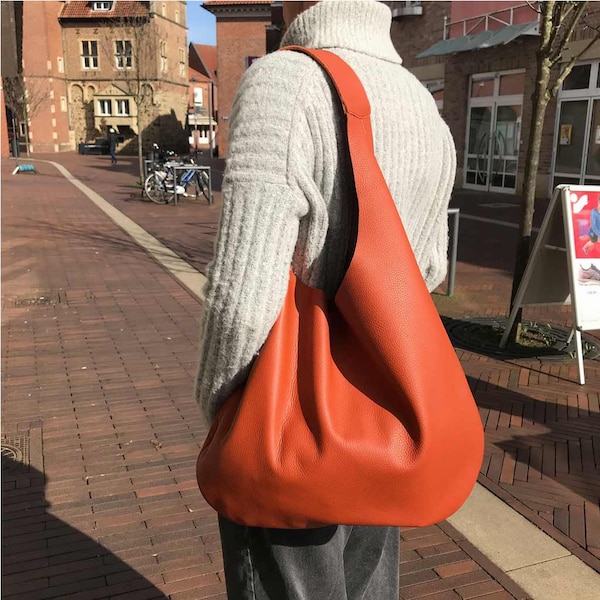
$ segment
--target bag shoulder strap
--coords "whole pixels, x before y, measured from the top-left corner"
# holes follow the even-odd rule
[[[351,67],[341,58],[330,51],[306,48],[299,46],[289,46],[281,49],[301,52],[313,58],[327,73],[334,85],[339,96],[346,118],[346,129],[357,199],[358,211],[356,245],[350,258],[350,262],[358,256],[369,257],[374,246],[381,248],[387,248],[391,245],[399,247],[403,256],[414,255],[393,199],[375,155],[370,115],[371,107],[365,90],[359,78]]]
[[[370,118],[371,108],[368,98],[360,80],[354,71],[345,61],[335,54],[329,51],[307,48],[299,46],[288,46],[281,49],[300,52],[312,57],[327,72],[337,91],[345,113],[359,119],[366,119]]]

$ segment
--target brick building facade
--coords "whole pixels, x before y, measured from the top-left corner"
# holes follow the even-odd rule
[[[394,23],[392,30],[393,41],[408,68],[442,100],[438,104],[455,137],[458,166],[456,186],[518,194],[523,186],[525,156],[527,151],[532,114],[531,102],[536,76],[536,51],[539,41],[536,26],[538,15],[530,6],[521,2],[422,2],[422,15]],[[581,60],[564,87],[576,86],[577,91],[563,91],[547,106],[537,184],[538,195],[546,196],[558,182],[600,184],[600,164],[592,169],[594,176],[587,174],[595,112],[595,98],[600,92],[591,76],[598,71],[600,44],[596,44]],[[563,57],[565,61],[584,47],[595,32],[583,24],[575,33],[572,41]],[[561,146],[559,133],[561,121],[572,126],[574,142]],[[587,20],[600,25],[600,8],[591,3]],[[488,48],[485,37],[496,33],[502,36],[502,43]],[[572,83],[580,71],[591,72],[586,84]],[[571,97],[579,101],[578,111],[569,110]],[[437,45],[440,53],[422,57]],[[573,117],[569,112],[576,112],[580,123],[570,123]],[[473,41],[471,49],[465,51],[465,43]],[[484,36],[478,47],[476,36],[480,34]]]
[[[108,127],[115,127],[125,140],[125,149],[135,151],[138,126],[142,128],[145,150],[154,142],[162,146],[184,151],[187,147],[187,134],[185,128],[187,114],[188,62],[186,11],[186,2],[134,2],[119,0],[115,2],[81,2],[72,0],[64,5],[59,17],[62,30],[70,103],[72,107],[71,127],[77,142],[105,135]]]
[[[6,33],[12,46],[9,60],[13,63],[12,68],[3,62],[3,77],[10,73],[9,81],[4,81],[6,103],[11,107],[10,132],[20,141],[20,151],[55,152],[72,148],[72,137],[69,131],[69,123],[66,76],[64,69],[64,56],[61,39],[61,30],[57,17],[63,3],[58,1],[2,3],[3,31],[3,53]],[[4,29],[4,19],[8,19],[8,31]],[[16,96],[20,96],[22,100],[13,101]],[[22,89],[19,85],[24,85],[26,92]],[[9,87],[14,88],[11,95]],[[30,39],[30,43],[22,42]]]
[[[15,71],[21,75],[27,92],[27,119],[18,114],[17,132],[23,152],[28,137],[31,152],[55,152],[75,149],[78,143],[106,135],[109,126],[117,127],[125,144],[120,148],[135,152],[139,125],[143,128],[145,146],[154,142],[180,150],[187,149],[187,97],[189,84],[186,15],[186,2],[177,0],[159,2],[138,0],[81,1],[77,0],[49,1],[42,2],[2,2],[3,41],[7,32],[15,40],[16,50],[11,56]],[[5,12],[16,16],[5,31]]]
[[[215,149],[218,118],[217,52],[214,46],[189,43],[189,82],[188,105],[188,123],[189,145],[195,150],[207,150],[212,153]]]
[[[271,23],[271,0],[208,0],[202,5],[217,17],[217,68],[219,84],[219,119],[217,136],[218,156],[227,156],[228,123],[235,93],[243,73],[253,60],[266,54],[266,29]]]

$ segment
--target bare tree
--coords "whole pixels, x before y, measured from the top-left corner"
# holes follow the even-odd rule
[[[533,109],[529,133],[529,140],[525,161],[523,199],[519,240],[516,255],[511,298],[511,310],[528,262],[530,254],[536,187],[542,141],[542,135],[546,111],[549,102],[554,98],[575,64],[600,38],[600,33],[597,28],[592,28],[586,20],[589,2],[547,0],[529,5],[540,14],[540,29],[539,44],[536,54],[537,62],[536,81],[532,99]],[[578,27],[588,27],[594,29],[595,33],[584,48],[565,62],[563,54],[572,39],[573,34]],[[519,311],[512,334],[513,339],[518,339],[521,331],[520,322],[522,317]]]
[[[18,120],[24,123],[27,156],[30,156],[29,121],[37,116],[41,107],[48,97],[47,87],[46,83],[42,78],[36,77],[27,77],[23,73],[15,76],[5,77],[2,80],[6,104],[16,116]]]
[[[158,73],[161,45],[156,27],[152,19],[146,16],[139,17],[134,16],[121,18],[112,26],[108,50],[113,58],[117,62],[118,74],[113,82],[132,99],[136,107],[136,122],[140,181],[144,172],[143,143],[143,134],[147,119],[150,114],[159,82]]]

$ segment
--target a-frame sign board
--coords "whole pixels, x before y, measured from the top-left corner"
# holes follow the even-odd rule
[[[552,304],[572,304],[573,330],[575,335],[580,385],[585,383],[581,331],[600,330],[600,187],[590,186],[573,186],[561,185],[556,188],[531,254],[529,262],[516,295],[514,304],[500,346],[505,346],[519,309],[529,305]]]

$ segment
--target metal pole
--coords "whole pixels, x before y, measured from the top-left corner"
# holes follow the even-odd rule
[[[575,332],[576,344],[576,350],[578,367],[579,381],[580,385],[585,385],[585,377],[583,357],[583,350],[581,330],[578,327]]]
[[[213,104],[212,98],[213,90],[213,85],[212,81],[209,81],[209,92],[208,97],[209,109],[208,113],[209,129],[209,158],[213,158],[213,124],[212,126],[213,120],[213,108],[212,110]]]
[[[459,218],[460,208],[448,209],[448,215],[452,217],[452,226],[450,230],[450,253],[448,271],[448,287],[447,296],[454,296],[455,280],[456,268],[459,225]]]

